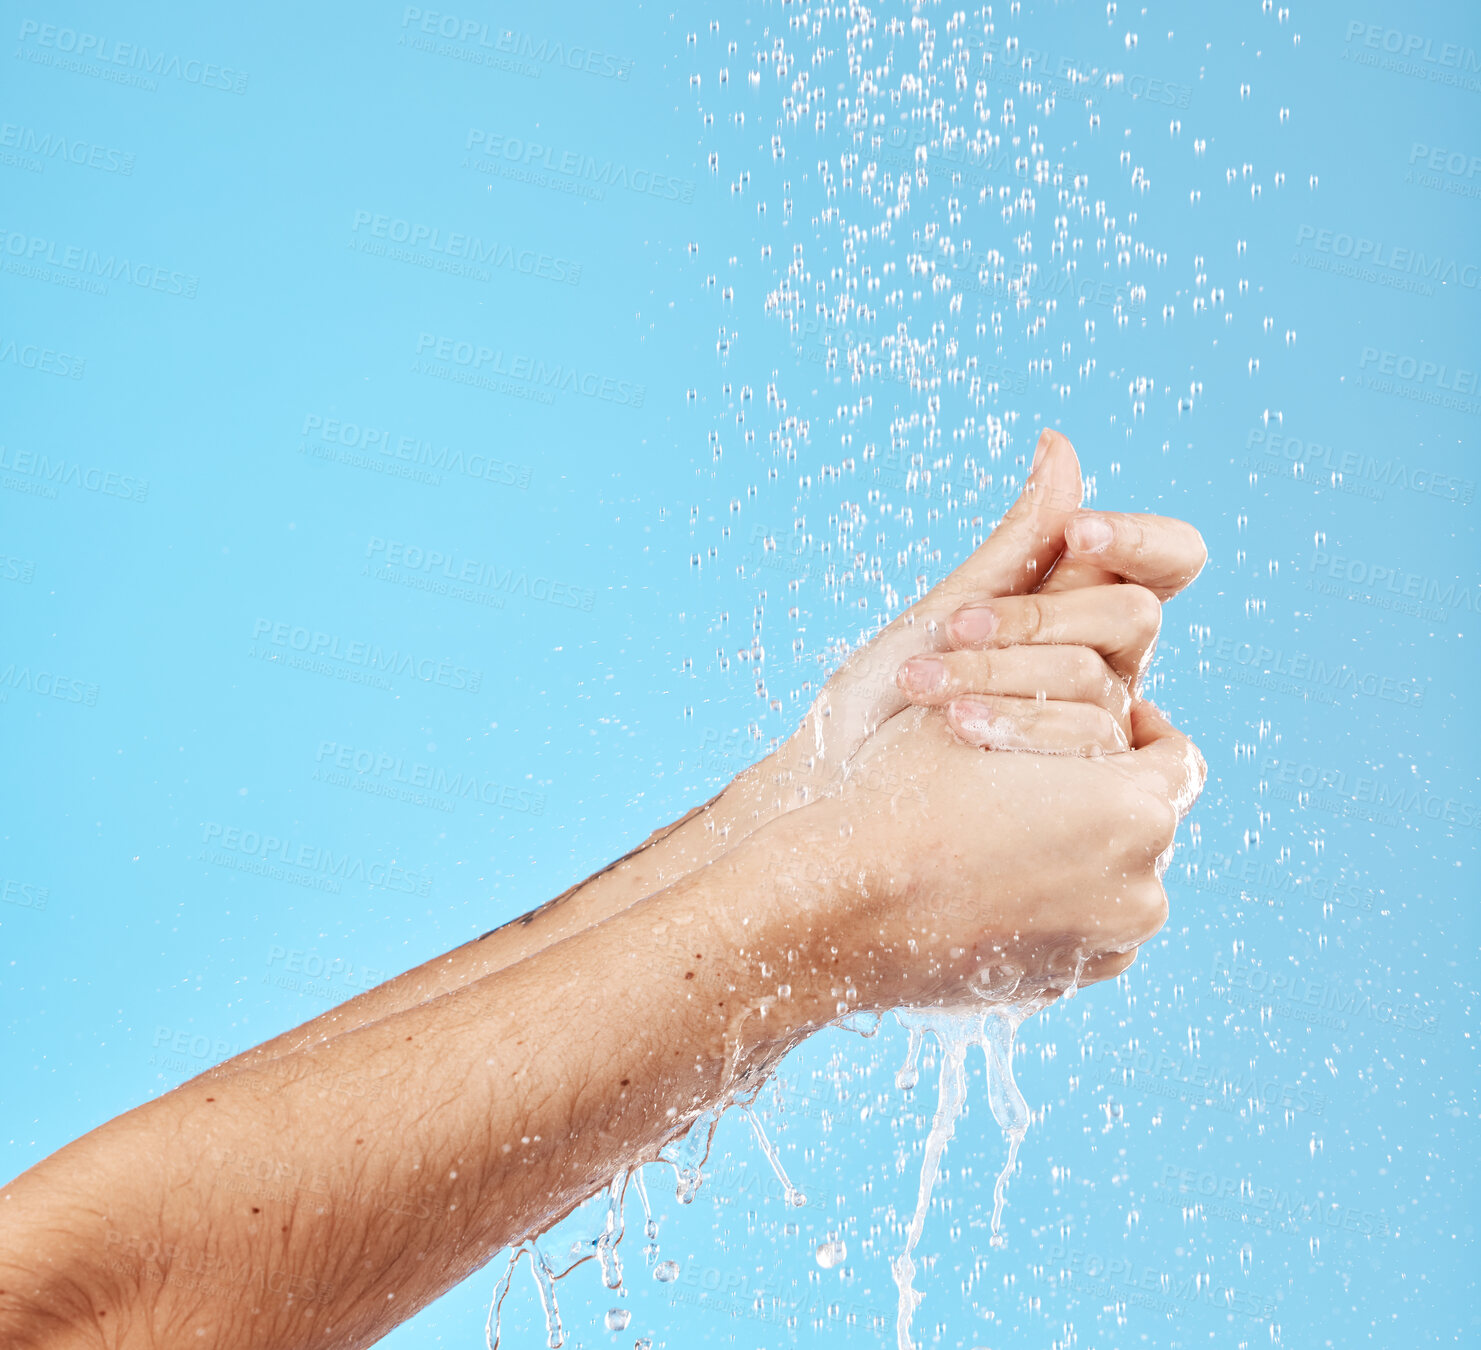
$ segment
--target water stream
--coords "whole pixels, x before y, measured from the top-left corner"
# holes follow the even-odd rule
[[[918,1058],[927,1033],[937,1039],[940,1060],[937,1103],[924,1149],[916,1202],[903,1249],[891,1264],[899,1295],[896,1326],[898,1350],[915,1350],[910,1326],[923,1295],[913,1287],[917,1269],[914,1253],[922,1234],[946,1148],[964,1108],[968,1089],[967,1056],[975,1045],[984,1053],[990,1110],[1008,1142],[1008,1156],[995,1182],[990,1244],[1003,1246],[1002,1215],[1007,1185],[1028,1125],[1028,1108],[1013,1076],[1012,1059],[1017,1029],[1030,1010],[1020,1004],[959,1011],[901,1011],[896,1015],[909,1032],[908,1058],[897,1075],[896,1084],[907,1091],[918,1083]]]
[[[926,1036],[935,1037],[939,1055],[937,1102],[925,1144],[915,1204],[903,1248],[890,1264],[898,1292],[896,1328],[898,1350],[917,1350],[911,1332],[912,1319],[924,1296],[914,1285],[918,1271],[915,1255],[942,1169],[942,1162],[968,1098],[968,1056],[975,1046],[983,1052],[989,1108],[1007,1143],[1007,1156],[995,1180],[989,1245],[1000,1248],[1005,1242],[1002,1224],[1007,1189],[1029,1121],[1028,1106],[1014,1079],[1013,1057],[1018,1027],[1042,1002],[1036,999],[953,1010],[897,1010],[896,1017],[908,1033],[907,1057],[894,1079],[899,1090],[910,1091],[919,1083],[919,1063]],[[496,1285],[486,1325],[487,1350],[499,1350],[500,1313],[521,1257],[527,1257],[546,1319],[547,1345],[556,1350],[564,1344],[564,1332],[556,1300],[556,1282],[594,1256],[606,1288],[625,1298],[619,1249],[624,1232],[624,1200],[631,1179],[644,1214],[645,1260],[660,1281],[678,1276],[676,1262],[658,1262],[657,1227],[641,1168],[618,1173],[607,1186],[603,1229],[594,1239],[572,1243],[573,1262],[559,1273],[533,1238],[513,1250]],[[749,1123],[761,1152],[777,1178],[787,1206],[806,1205],[806,1195],[794,1185],[754,1106],[757,1089],[753,1083],[698,1118],[684,1135],[672,1140],[658,1155],[674,1169],[676,1200],[689,1205],[698,1193],[719,1120],[729,1105],[738,1105]],[[830,1238],[819,1250],[819,1263],[829,1269],[843,1259],[846,1249],[841,1241]],[[608,1332],[627,1330],[632,1316],[627,1308],[611,1307],[604,1320]],[[1077,980],[1064,992],[1072,996]]]

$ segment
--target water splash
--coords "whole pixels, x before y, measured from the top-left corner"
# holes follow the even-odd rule
[[[501,1336],[501,1316],[503,1303],[508,1294],[514,1271],[523,1252],[523,1248],[517,1248],[510,1253],[503,1272],[496,1284],[485,1325],[485,1337],[487,1350],[498,1350]]]
[[[624,1202],[628,1171],[619,1171],[608,1186],[608,1205],[604,1230],[596,1242],[597,1256],[601,1267],[603,1283],[609,1290],[620,1290],[623,1282],[622,1266],[618,1248],[624,1233]]]
[[[542,1308],[545,1316],[547,1333],[547,1346],[552,1350],[560,1350],[565,1338],[558,1307],[555,1288],[555,1272],[532,1240],[527,1244],[530,1254],[531,1268],[535,1278]]]
[[[754,1109],[753,1103],[743,1103],[741,1108],[751,1125],[759,1146],[782,1187],[786,1204],[795,1207],[805,1206],[807,1202],[806,1195],[794,1186],[787,1173],[775,1146],[766,1133],[762,1124]]]
[[[515,1270],[522,1256],[528,1256],[545,1317],[547,1334],[546,1343],[550,1350],[560,1350],[566,1341],[555,1294],[556,1273],[534,1240],[530,1238],[512,1252],[496,1287],[485,1326],[485,1337],[488,1350],[498,1350],[501,1342],[501,1317],[502,1305],[509,1292]]]
[[[1028,1106],[1014,1080],[1012,1062],[1017,1029],[1025,1018],[1055,995],[1018,998],[1018,980],[1008,984],[994,980],[993,994],[1017,1001],[979,1004],[969,1009],[901,1009],[895,1014],[909,1036],[906,1061],[895,1077],[900,1090],[912,1090],[919,1081],[919,1062],[927,1033],[935,1037],[940,1048],[938,1100],[925,1148],[915,1208],[903,1250],[891,1264],[899,1295],[897,1334],[899,1350],[915,1350],[910,1323],[924,1296],[913,1287],[917,1270],[914,1253],[921,1238],[944,1155],[966,1103],[968,1053],[980,1045],[985,1059],[989,1106],[1008,1143],[1008,1157],[995,1182],[990,1244],[1003,1246],[1002,1219],[1007,1189],[1029,1121]],[[607,1185],[603,1227],[597,1237],[573,1243],[572,1254],[578,1257],[567,1269],[557,1272],[532,1238],[514,1249],[496,1286],[486,1325],[487,1350],[500,1350],[500,1314],[521,1257],[528,1257],[546,1321],[548,1348],[558,1350],[566,1343],[554,1287],[559,1279],[595,1256],[606,1288],[626,1296],[619,1249],[625,1230],[624,1202],[629,1180],[639,1196],[644,1218],[645,1259],[657,1281],[670,1284],[680,1273],[676,1261],[659,1261],[658,1230],[641,1168],[619,1171]],[[738,1082],[725,1098],[694,1121],[690,1129],[660,1150],[659,1158],[675,1169],[677,1201],[690,1204],[700,1188],[719,1120],[730,1105],[739,1106],[750,1124],[758,1145],[781,1185],[787,1206],[805,1206],[807,1196],[793,1184],[754,1107],[759,1082]],[[819,1265],[829,1270],[847,1257],[844,1241],[830,1237],[814,1253]],[[631,1318],[625,1309],[610,1309],[607,1328],[625,1330]],[[1077,986],[1083,961],[1077,959],[1067,988],[1056,992],[1070,996]]]
[[[967,1092],[966,1058],[972,1046],[980,1046],[985,1057],[989,1106],[1008,1143],[1008,1158],[996,1180],[990,1242],[995,1247],[1004,1245],[1001,1224],[1007,1186],[1029,1121],[1029,1110],[1013,1076],[1012,1057],[1018,1027],[1033,1009],[1029,1005],[1013,1004],[973,1010],[901,1010],[896,1014],[911,1036],[906,1064],[896,1077],[903,1090],[916,1085],[916,1065],[925,1034],[934,1035],[940,1050],[938,1101],[925,1145],[915,1208],[902,1251],[891,1264],[899,1295],[897,1314],[897,1344],[900,1350],[916,1350],[910,1331],[913,1315],[924,1297],[913,1285],[917,1269],[914,1257],[941,1168],[941,1160],[963,1110]]]
[[[912,1090],[917,1084],[919,1079],[918,1060],[926,1028],[911,1021],[907,1021],[904,1015],[899,1018],[908,1028],[909,1038],[906,1062],[896,1074],[896,1087],[902,1091]]]
[[[900,1350],[915,1350],[909,1327],[915,1311],[924,1296],[912,1288],[916,1269],[913,1253],[920,1238],[946,1144],[953,1135],[966,1095],[965,1060],[969,1046],[980,1040],[983,1013],[956,1015],[945,1013],[917,1014],[904,1011],[896,1015],[911,1031],[911,1045],[907,1065],[912,1068],[926,1030],[935,1035],[940,1047],[939,1098],[924,1152],[915,1211],[907,1232],[904,1249],[891,1263],[899,1294],[897,1318],[897,1339]]]
[[[651,1242],[657,1238],[658,1226],[654,1218],[644,1176],[640,1168],[632,1173],[632,1180],[638,1195],[644,1215],[644,1237]]]
[[[984,1022],[983,1050],[987,1061],[987,1078],[990,1110],[1008,1141],[1008,1156],[994,1186],[994,1203],[989,1240],[992,1247],[1002,1247],[1007,1242],[1000,1229],[1008,1181],[1015,1167],[1020,1146],[1027,1133],[1029,1109],[1014,1077],[1012,1061],[1017,1031],[1029,1010],[1015,1006],[988,1015]],[[1075,979],[1078,984],[1080,969],[1077,965]]]
[[[691,1204],[703,1181],[703,1166],[708,1157],[715,1132],[721,1117],[733,1098],[720,1100],[715,1107],[698,1117],[684,1135],[671,1141],[660,1150],[658,1158],[674,1167],[676,1183],[676,1198],[680,1204]]]

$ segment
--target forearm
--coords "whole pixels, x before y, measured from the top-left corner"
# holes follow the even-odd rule
[[[253,1347],[368,1344],[522,1236],[537,1231],[626,1167],[646,1158],[722,1095],[734,1072],[779,1054],[797,1025],[757,1016],[767,990],[736,914],[766,896],[772,864],[758,848],[744,848],[600,924],[449,994],[263,1064],[199,1079],[102,1127],[33,1168],[0,1195],[0,1289],[23,1296],[10,1315],[33,1329],[47,1313],[86,1329],[38,1344]]]
[[[686,876],[717,857],[722,849],[710,842],[721,835],[709,815],[720,800],[718,796],[651,834],[643,843],[587,879],[494,930],[419,965],[215,1067],[210,1073],[219,1075],[313,1046],[452,992],[506,968],[609,917]]]
[[[271,1060],[369,1025],[487,977],[605,920],[718,860],[730,848],[778,816],[794,801],[798,771],[789,766],[798,757],[795,743],[791,743],[740,773],[720,794],[649,836],[646,841],[593,876],[497,929],[418,966],[212,1069],[213,1076]]]

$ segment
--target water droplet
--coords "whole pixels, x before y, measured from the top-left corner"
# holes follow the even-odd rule
[[[659,1263],[654,1267],[653,1274],[655,1280],[665,1283],[670,1283],[677,1279],[679,1272],[679,1264],[671,1259]]]
[[[608,1331],[617,1332],[626,1330],[631,1320],[631,1313],[629,1309],[612,1308],[605,1315],[605,1325]]]
[[[826,1240],[819,1244],[815,1251],[815,1255],[818,1265],[824,1269],[833,1269],[844,1261],[847,1257],[847,1245],[842,1239]]]

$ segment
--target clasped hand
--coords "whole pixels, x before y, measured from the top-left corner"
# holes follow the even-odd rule
[[[769,941],[816,971],[814,1026],[836,1007],[885,1008],[1040,995],[1120,974],[1167,917],[1162,881],[1177,826],[1201,790],[1206,766],[1194,745],[1139,693],[1160,629],[1162,603],[1196,577],[1207,555],[1195,529],[1175,519],[1082,511],[1079,466],[1068,440],[1046,431],[1023,494],[988,541],[965,564],[841,666],[827,682],[796,736],[735,782],[716,806],[737,836],[764,827],[779,875],[796,877],[786,902],[765,919]]]

